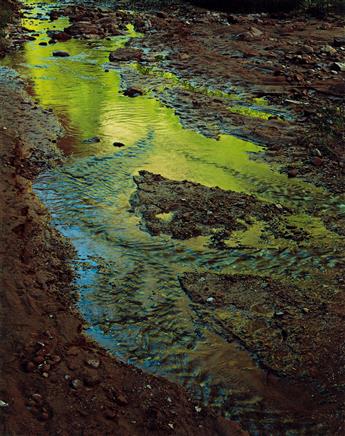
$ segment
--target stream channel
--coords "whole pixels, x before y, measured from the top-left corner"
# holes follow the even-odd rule
[[[340,256],[336,249],[337,236],[325,228],[320,218],[303,213],[294,214],[290,219],[301,228],[308,227],[314,243],[297,249],[295,241],[258,242],[257,227],[229,242],[229,251],[210,248],[205,237],[179,241],[163,235],[153,237],[139,226],[140,218],[130,211],[129,200],[136,187],[132,177],[141,170],[147,170],[173,180],[187,180],[228,190],[252,194],[262,200],[299,210],[300,206],[318,204],[320,209],[337,207],[331,197],[321,189],[297,179],[289,179],[276,168],[259,159],[252,159],[251,154],[263,152],[263,147],[232,136],[222,135],[218,141],[182,127],[173,110],[165,107],[149,94],[133,98],[122,95],[120,73],[114,68],[106,72],[109,52],[123,46],[129,38],[138,36],[129,25],[128,35],[113,37],[107,40],[72,40],[44,46],[38,43],[50,41],[46,31],[67,28],[69,21],[64,16],[52,22],[48,19],[49,10],[57,6],[52,3],[25,0],[24,26],[37,35],[36,39],[26,43],[21,51],[11,54],[1,64],[12,67],[28,80],[34,96],[42,107],[53,109],[67,132],[61,146],[68,157],[64,165],[40,175],[34,186],[35,191],[51,213],[53,225],[72,242],[78,253],[76,265],[80,295],[78,306],[87,323],[87,333],[100,343],[119,359],[182,384],[204,403],[220,409],[229,417],[246,423],[251,432],[276,432],[283,428],[290,434],[302,434],[312,423],[297,418],[308,405],[308,396],[302,387],[277,378],[268,384],[266,371],[259,367],[253,356],[236,342],[229,342],[206,327],[193,311],[193,305],[180,286],[178,276],[186,271],[258,274],[279,277],[305,278],[314,269],[323,269],[336,265]],[[52,56],[53,50],[64,50],[70,52],[70,57],[58,58]],[[83,142],[94,136],[101,138],[99,143]],[[112,145],[116,141],[125,143],[125,147],[117,148]]]

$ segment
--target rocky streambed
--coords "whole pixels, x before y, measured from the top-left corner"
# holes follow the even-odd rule
[[[50,117],[53,110],[66,131],[59,145],[65,154],[64,165],[48,171],[37,170],[32,158],[21,159],[23,177],[41,172],[32,187],[51,215],[53,227],[70,240],[77,254],[73,258],[61,249],[60,268],[73,268],[86,333],[124,363],[115,362],[104,351],[80,335],[82,323],[74,311],[71,325],[69,315],[57,315],[54,304],[48,311],[48,323],[55,322],[54,332],[47,326],[19,352],[22,382],[26,387],[20,395],[26,396],[26,421],[43,431],[63,430],[61,419],[66,413],[56,389],[69,400],[79,398],[71,410],[81,412],[76,433],[97,416],[91,431],[103,433],[117,424],[121,433],[171,432],[217,434],[240,431],[232,423],[213,418],[208,406],[235,420],[251,433],[269,432],[322,434],[340,431],[343,424],[343,309],[343,228],[344,216],[342,134],[341,72],[330,65],[342,63],[343,51],[339,44],[342,22],[339,17],[330,17],[327,22],[310,21],[303,23],[292,16],[273,18],[265,15],[239,16],[209,12],[177,4],[165,10],[115,10],[71,5],[61,11],[54,3],[25,2],[23,24],[32,40],[1,62],[15,69],[28,81],[32,94]],[[127,366],[129,364],[183,385],[201,404],[190,403],[180,388]],[[328,106],[334,113],[331,133],[322,115]],[[310,44],[309,55],[299,54],[301,39]],[[72,302],[54,291],[63,305],[73,308]],[[158,412],[163,396],[172,406]],[[17,113],[9,121],[3,113],[3,123],[16,125]],[[312,64],[318,81],[312,82],[308,70]],[[49,276],[41,290],[52,293]],[[15,415],[10,413],[9,428],[15,428]],[[42,399],[44,386],[49,386],[47,401]],[[26,127],[22,136],[38,129]],[[63,330],[65,338],[53,346]],[[44,167],[47,157],[38,158]],[[276,72],[275,61],[282,65]]]

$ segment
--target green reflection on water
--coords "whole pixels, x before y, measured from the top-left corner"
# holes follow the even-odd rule
[[[222,135],[218,141],[203,136],[191,130],[183,128],[173,110],[164,107],[148,95],[131,99],[120,94],[120,74],[114,70],[106,71],[109,52],[123,46],[129,38],[139,36],[129,22],[127,35],[100,41],[86,41],[74,39],[45,46],[39,44],[50,40],[45,31],[61,29],[69,25],[68,19],[64,18],[51,22],[44,19],[29,18],[23,18],[23,25],[39,35],[36,40],[26,43],[23,50],[7,58],[3,63],[13,67],[29,79],[33,86],[33,91],[42,106],[54,108],[64,124],[71,139],[72,145],[69,151],[76,155],[87,156],[96,154],[109,155],[121,152],[113,146],[114,141],[122,142],[128,147],[134,146],[141,139],[153,132],[151,149],[138,161],[136,170],[145,169],[171,179],[180,180],[186,179],[208,186],[217,186],[223,189],[253,194],[263,200],[295,208],[318,201],[327,201],[327,195],[320,189],[297,179],[288,179],[286,175],[278,173],[278,168],[261,161],[251,159],[250,154],[262,152],[264,147],[227,135]],[[331,238],[331,234],[325,228],[321,220],[296,210],[293,214],[294,220],[303,224],[313,236]],[[159,74],[175,83],[179,80],[172,74],[161,72],[153,68],[147,70],[148,74]],[[68,51],[71,57],[59,58],[51,56],[54,50]],[[84,145],[83,140],[95,136],[100,137],[100,143]],[[268,105],[263,99],[255,99],[255,105]],[[40,3],[36,0],[26,2],[33,6]],[[260,233],[259,228],[254,226],[252,232]],[[143,68],[136,64],[135,68],[142,72]],[[254,111],[261,116],[264,112]],[[195,90],[205,92],[206,88]],[[35,8],[30,15],[35,15]],[[255,113],[249,109],[250,115]],[[216,96],[218,91],[212,91]]]

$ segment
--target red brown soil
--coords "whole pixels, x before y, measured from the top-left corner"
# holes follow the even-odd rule
[[[0,412],[1,416],[0,433],[4,435],[108,435],[179,434],[228,435],[245,434],[237,425],[215,415],[203,407],[199,410],[182,388],[161,378],[154,377],[118,361],[82,334],[83,322],[74,306],[73,273],[68,262],[73,256],[73,249],[49,223],[49,215],[32,190],[32,182],[36,175],[49,164],[56,164],[61,158],[54,143],[61,131],[52,114],[37,107],[22,90],[18,81],[10,77],[8,81],[2,81],[0,91],[1,201],[1,259],[1,336],[0,347],[1,359]]]
[[[179,78],[201,86],[224,90],[229,86],[245,94],[247,99],[263,96],[284,113],[287,109],[294,118],[279,119],[273,116],[268,121],[232,113],[227,108],[233,104],[227,99],[184,89],[174,89],[172,98],[161,96],[163,102],[175,108],[183,124],[191,128],[197,127],[202,133],[214,136],[224,133],[230,133],[251,139],[267,146],[266,158],[282,164],[285,171],[293,169],[291,176],[298,176],[317,184],[321,184],[334,192],[343,193],[345,189],[345,72],[339,70],[338,64],[345,65],[344,17],[329,16],[321,20],[305,16],[283,15],[279,18],[266,15],[233,15],[180,6],[173,6],[164,12],[142,14],[137,20],[137,28],[144,33],[143,39],[133,39],[130,44],[139,47],[144,47],[153,59],[163,53],[168,53],[157,65],[166,71],[174,72]]]

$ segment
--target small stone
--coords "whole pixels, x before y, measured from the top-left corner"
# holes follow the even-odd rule
[[[38,419],[42,421],[47,421],[49,418],[49,414],[46,412],[41,412],[43,413],[39,414]]]
[[[32,399],[37,403],[41,403],[42,401],[42,396],[40,394],[36,393],[32,395]]]
[[[95,373],[88,372],[84,374],[83,378],[84,384],[88,387],[93,387],[100,383],[100,377]]]
[[[47,372],[43,372],[42,375],[42,377],[47,378],[49,377],[49,374]]]
[[[128,401],[126,397],[122,394],[118,394],[117,396],[116,394],[116,402],[120,405],[124,406],[128,404]]]
[[[49,360],[52,365],[53,365],[57,364],[61,362],[61,357],[58,355],[52,355]]]
[[[331,67],[332,70],[336,71],[345,72],[345,63],[338,62],[334,62]]]
[[[10,405],[8,403],[2,400],[0,400],[0,407],[3,408],[7,407]]]
[[[298,173],[297,169],[293,168],[289,170],[288,173],[288,177],[291,178],[292,178],[296,177]]]
[[[340,47],[344,46],[345,48],[345,37],[335,37],[333,42],[333,46],[336,47]]]
[[[213,303],[215,300],[215,298],[213,297],[208,297],[206,301],[209,303]]]
[[[309,313],[311,311],[307,308],[305,307],[301,310],[305,313]]]
[[[83,141],[84,144],[98,143],[102,140],[99,137],[95,136],[94,137],[88,138],[84,140]]]
[[[36,367],[34,363],[30,361],[28,362],[27,363],[25,367],[27,372],[32,372],[34,371]]]
[[[71,55],[68,52],[64,51],[56,50],[58,51],[53,51],[53,56],[56,57],[68,57]]]
[[[43,364],[41,370],[44,372],[48,372],[50,370],[51,366],[48,364]]]
[[[35,361],[33,362],[36,362],[38,364],[40,364],[44,362],[44,357],[41,355],[36,356],[33,360]]]
[[[330,54],[335,54],[337,52],[335,48],[329,45],[324,45],[326,46],[321,47],[320,51],[323,53]]]
[[[195,406],[195,409],[197,413],[200,413],[202,410],[202,408],[198,406]]]
[[[125,144],[120,142],[115,142],[114,141],[113,146],[121,148],[121,147],[125,147]]]
[[[86,362],[88,366],[89,366],[96,369],[100,366],[100,360],[96,359],[88,359]]]
[[[317,157],[313,157],[311,161],[312,165],[317,166],[315,167],[319,167],[322,166],[323,162],[323,161],[320,157],[316,156]]]
[[[109,61],[111,62],[126,61],[136,60],[138,61],[142,59],[143,52],[140,50],[132,48],[124,47],[120,48],[115,51],[110,53],[109,57]]]
[[[117,416],[117,415],[116,411],[110,410],[106,410],[104,413],[105,418],[111,420],[115,419]]]
[[[282,311],[277,311],[276,313],[275,311],[275,316],[276,316],[280,317],[284,315],[284,312]]]
[[[168,427],[172,429],[174,429],[174,425],[172,423],[168,423]]]
[[[72,388],[76,389],[80,389],[78,388],[82,387],[82,381],[79,379],[73,379],[75,380],[71,380],[70,384]]]
[[[127,88],[123,93],[124,96],[130,97],[132,98],[143,95],[143,91],[141,89],[132,87],[131,88]]]

